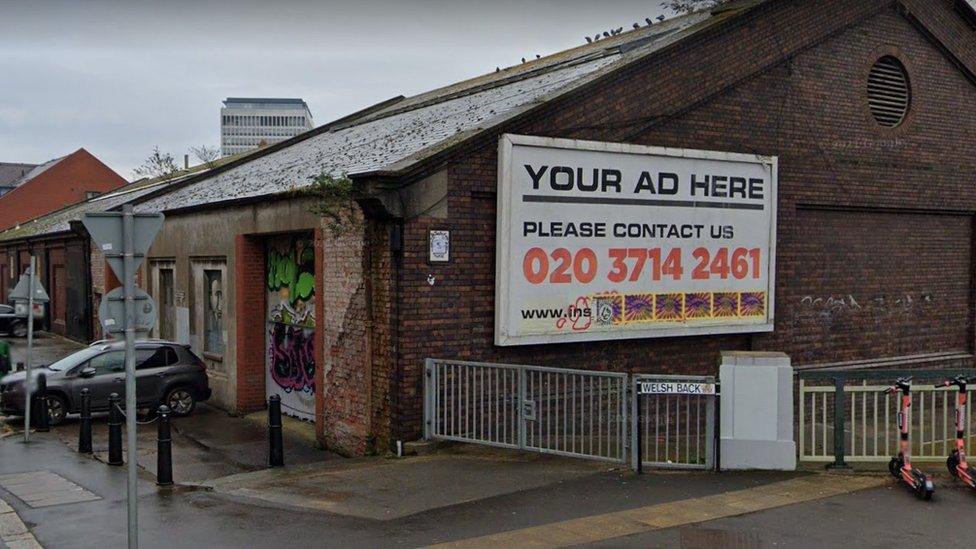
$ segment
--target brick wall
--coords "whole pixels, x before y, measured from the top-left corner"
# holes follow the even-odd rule
[[[261,239],[238,234],[235,238],[235,272],[232,274],[235,286],[235,311],[230,312],[236,317],[236,363],[237,367],[236,408],[237,413],[244,414],[265,408],[266,393],[265,380],[265,316],[266,304],[264,244]]]
[[[423,359],[430,356],[582,368],[679,373],[714,373],[720,350],[782,350],[804,363],[958,350],[973,351],[972,304],[971,214],[976,210],[976,187],[957,174],[974,172],[976,140],[958,136],[976,136],[976,89],[890,2],[773,2],[749,17],[614,75],[571,98],[558,100],[502,131],[530,134],[776,155],[780,158],[776,316],[776,331],[770,334],[712,336],[496,348],[493,344],[497,133],[469,145],[449,164],[449,219],[418,218],[406,221],[399,315],[399,367],[404,371],[398,394],[407,436],[421,433]],[[892,52],[904,60],[913,84],[913,112],[899,129],[883,129],[869,116],[865,94],[867,72],[875,59]],[[915,308],[889,321],[856,315],[834,325],[802,318],[805,296],[839,299],[851,294],[860,306],[878,299],[902,307],[911,295]],[[425,262],[427,229],[446,226],[452,230],[452,264],[434,267]],[[427,284],[428,273],[437,277],[434,286]]]
[[[324,225],[316,234],[316,247],[321,253],[321,263],[317,265],[317,304],[321,309],[318,338],[323,342],[323,360],[319,363],[317,383],[324,419],[318,430],[319,437],[328,449],[349,455],[386,451],[390,444],[391,387],[395,376],[395,367],[391,313],[393,309],[393,257],[390,247],[391,224],[365,219],[358,207],[348,209],[346,223],[340,230]]]
[[[88,191],[103,193],[117,189],[127,183],[124,179],[84,149],[80,149],[60,160],[40,174],[0,197],[0,229],[4,229],[59,209],[67,205],[84,200]]]

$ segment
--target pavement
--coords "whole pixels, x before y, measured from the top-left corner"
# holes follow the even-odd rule
[[[921,502],[885,474],[862,472],[855,474],[812,472],[652,472],[639,476],[619,465],[481,447],[451,446],[429,456],[344,458],[314,448],[300,436],[286,438],[285,468],[266,469],[266,432],[257,420],[233,417],[204,405],[194,415],[174,422],[174,488],[155,487],[153,426],[140,427],[139,532],[142,547],[262,547],[267,545],[369,547],[566,547],[873,547],[938,542],[941,547],[971,547],[976,535],[976,495],[945,476],[937,476],[935,501]],[[125,469],[75,451],[77,424],[71,422],[48,433],[35,433],[27,445],[12,421],[0,436],[0,501],[0,543],[12,547],[125,547]],[[95,422],[96,450],[104,449],[104,423]]]

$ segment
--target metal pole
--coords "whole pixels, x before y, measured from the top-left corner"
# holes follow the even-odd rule
[[[78,451],[81,453],[92,453],[92,436],[91,413],[91,397],[89,388],[83,388],[81,391],[81,416],[79,426],[79,436]]]
[[[284,467],[283,450],[282,423],[280,396],[276,394],[270,396],[268,400],[268,410],[269,448],[269,467]]]
[[[843,378],[839,377],[835,377],[834,416],[834,462],[825,466],[829,469],[848,469],[849,467],[845,461],[846,450],[845,444],[846,403],[844,389],[845,383]]]
[[[134,249],[134,227],[133,208],[131,204],[124,204],[122,224],[124,281],[123,279],[125,323],[125,385],[127,452],[128,461],[127,490],[128,547],[134,549],[138,548],[137,511],[137,427],[136,419],[137,411],[134,338],[135,334],[135,308],[134,304],[135,290]]]
[[[157,453],[157,486],[169,486],[173,485],[172,465],[172,444],[170,418],[170,408],[164,404],[158,407]]]
[[[634,395],[635,413],[636,443],[635,441],[636,463],[636,470],[637,474],[643,474],[643,427],[642,400],[640,392],[640,382],[638,381],[635,385]]]
[[[109,412],[108,422],[109,440],[108,465],[119,466],[124,464],[122,453],[122,415],[119,406],[121,398],[118,394],[113,392],[108,396]]]
[[[25,438],[25,442],[29,442],[29,437],[31,421],[32,379],[31,375],[32,361],[33,333],[34,318],[33,309],[35,287],[34,286],[34,275],[36,264],[36,257],[31,254],[30,261],[28,291],[28,321],[26,375],[25,380],[25,428],[24,432]]]

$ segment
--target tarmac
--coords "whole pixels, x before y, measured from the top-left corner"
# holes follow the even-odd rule
[[[734,547],[915,546],[937,541],[940,547],[971,547],[976,535],[976,494],[939,475],[935,502],[920,502],[886,475],[873,472],[850,474],[815,472],[652,472],[638,476],[622,465],[471,446],[449,446],[430,456],[345,458],[313,447],[297,425],[285,442],[286,468],[266,468],[266,432],[258,419],[231,417],[217,408],[202,406],[194,415],[174,421],[174,488],[156,487],[153,426],[140,427],[139,534],[142,547],[419,547],[439,544],[448,547]],[[104,419],[95,420],[96,455],[76,453],[77,423],[72,421],[47,433],[35,433],[25,445],[19,420],[4,422],[0,443],[0,499],[9,504],[10,512],[0,503],[0,543],[13,547],[125,547],[125,468],[104,464],[97,453],[104,448]]]

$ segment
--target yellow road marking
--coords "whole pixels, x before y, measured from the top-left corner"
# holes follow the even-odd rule
[[[633,534],[723,518],[830,497],[887,484],[885,477],[823,475],[812,475],[752,488],[609,513],[590,516],[435,545],[439,548],[485,548],[503,546],[513,546],[535,548],[552,548],[596,542]]]

